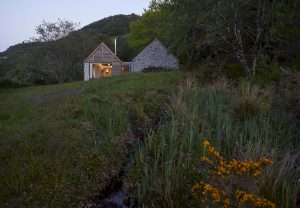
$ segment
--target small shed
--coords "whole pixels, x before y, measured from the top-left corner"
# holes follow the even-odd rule
[[[132,64],[132,71],[135,72],[140,72],[144,70],[144,69],[151,68],[172,69],[179,69],[179,63],[175,56],[173,54],[169,53],[166,47],[157,39],[155,39],[141,52],[133,59]]]
[[[122,61],[110,50],[106,44],[102,42],[84,61],[84,80],[88,80],[96,78],[109,77],[122,73]]]

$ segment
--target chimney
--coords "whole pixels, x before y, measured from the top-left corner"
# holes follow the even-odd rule
[[[117,55],[117,38],[115,38],[115,55]]]

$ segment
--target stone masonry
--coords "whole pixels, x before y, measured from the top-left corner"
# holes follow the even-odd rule
[[[159,68],[172,69],[178,69],[179,65],[178,61],[175,57],[175,56],[169,53],[168,52],[166,48],[159,40],[156,39],[132,60],[132,71],[135,72],[141,72],[143,69],[151,67]]]

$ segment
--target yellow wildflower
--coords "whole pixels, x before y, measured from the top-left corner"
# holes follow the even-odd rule
[[[224,207],[227,208],[230,204],[230,200],[229,199],[225,199],[224,202]]]
[[[262,158],[261,159],[262,163],[268,164],[273,162],[271,160],[264,157]]]

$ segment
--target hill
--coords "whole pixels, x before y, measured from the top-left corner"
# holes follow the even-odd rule
[[[82,68],[82,63],[84,59],[97,45],[103,41],[110,47],[113,48],[113,38],[118,37],[118,53],[120,58],[125,61],[131,60],[134,55],[133,49],[129,48],[127,40],[127,35],[129,31],[129,22],[136,20],[140,17],[132,13],[131,15],[117,15],[105,18],[90,24],[78,30],[59,40],[53,42],[39,43],[22,43],[10,47],[4,52],[0,53],[0,57],[6,57],[5,59],[1,59],[0,68],[0,77],[5,75],[7,78],[14,79],[25,82],[36,83],[47,83],[64,82],[78,80],[82,80],[83,75]],[[59,71],[54,69],[63,64],[63,68]]]
[[[94,22],[82,28],[81,31],[84,31],[93,30],[98,33],[105,34],[111,37],[123,35],[125,35],[129,33],[129,22],[134,21],[140,18],[140,16],[133,14],[129,15],[116,15],[105,18],[99,21]]]

